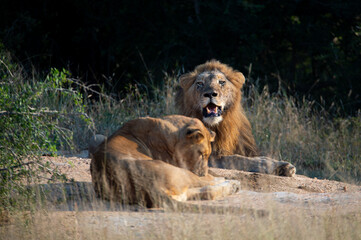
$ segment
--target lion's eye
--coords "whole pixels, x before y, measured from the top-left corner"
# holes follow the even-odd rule
[[[226,82],[227,81],[221,80],[219,80],[219,84],[222,86],[224,86]]]
[[[200,88],[204,86],[203,82],[197,82],[196,84],[198,89],[199,88]]]

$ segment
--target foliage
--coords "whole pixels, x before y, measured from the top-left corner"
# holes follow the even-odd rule
[[[198,0],[188,1],[116,1],[112,0],[90,1],[29,1],[7,0],[2,2],[0,13],[0,41],[30,69],[35,65],[38,70],[48,71],[49,65],[62,68],[66,64],[72,72],[84,77],[83,81],[102,83],[114,92],[125,91],[126,86],[137,83],[144,84],[151,80],[156,85],[160,86],[163,72],[182,67],[187,71],[208,59],[216,58],[246,73],[251,63],[253,77],[261,77],[259,87],[268,86],[271,93],[276,92],[280,83],[291,95],[320,101],[321,95],[329,106],[333,103],[344,108],[344,113],[355,115],[361,106],[360,94],[361,90],[361,29],[361,2],[356,0],[347,1],[335,0],[288,1],[284,0],[272,1],[246,0],[222,1],[216,0],[202,1]]]
[[[58,178],[65,178],[50,167],[49,163],[44,164],[40,161],[40,157],[45,154],[56,154],[57,150],[67,147],[71,149],[73,145],[72,138],[72,131],[63,127],[61,123],[65,123],[73,120],[79,118],[89,123],[89,119],[84,112],[84,105],[82,96],[77,90],[73,88],[69,79],[68,80],[69,72],[65,70],[60,71],[56,69],[52,69],[45,79],[40,81],[35,81],[31,79],[25,79],[21,69],[18,65],[12,63],[8,54],[2,52],[0,56],[0,127],[0,170],[0,204],[9,204],[10,199],[9,195],[15,190],[25,192],[27,191],[22,184],[35,182],[41,177],[50,175],[49,181]]]

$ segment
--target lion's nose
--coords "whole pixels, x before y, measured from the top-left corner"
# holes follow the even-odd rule
[[[207,93],[204,94],[204,97],[212,98],[213,97],[217,97],[218,95],[218,93],[214,91]]]

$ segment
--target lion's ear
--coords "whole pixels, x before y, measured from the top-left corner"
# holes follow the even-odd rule
[[[179,77],[179,83],[182,89],[186,89],[190,88],[193,83],[195,79],[194,78],[194,74],[188,73],[184,74]]]
[[[204,138],[204,136],[200,129],[192,128],[188,128],[186,134],[187,139],[189,139],[193,141],[194,143],[198,143],[202,141]]]
[[[242,85],[245,83],[245,79],[244,75],[240,72],[239,73],[239,78]]]
[[[233,70],[230,72],[225,73],[227,79],[232,82],[233,85],[240,89],[242,88],[244,83],[245,83],[245,78],[243,74],[242,73],[235,70],[233,72]]]
[[[239,82],[240,86],[241,89],[242,87],[243,86],[245,82],[245,78],[243,74],[240,72],[236,72],[236,77]]]

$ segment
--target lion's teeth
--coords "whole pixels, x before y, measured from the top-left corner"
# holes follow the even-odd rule
[[[206,111],[207,109],[207,114],[210,114],[211,112],[207,106]]]

